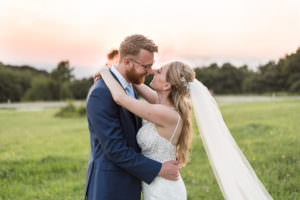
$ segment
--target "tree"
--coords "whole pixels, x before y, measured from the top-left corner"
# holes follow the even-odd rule
[[[73,98],[78,99],[84,99],[86,98],[90,87],[92,86],[93,82],[93,78],[89,78],[89,79],[84,78],[80,80],[75,80],[70,83],[69,86],[70,90],[72,94]]]
[[[151,74],[147,76],[146,77],[144,83],[145,84],[149,86],[152,80],[153,80],[153,76],[155,75]]]
[[[57,68],[54,69],[51,73],[51,78],[54,80],[58,81],[60,83],[67,82],[71,81],[74,77],[72,73],[74,69],[70,67],[70,64],[68,60],[64,61],[62,61],[58,63]]]
[[[68,99],[72,98],[72,94],[69,88],[69,87],[68,83],[64,83],[62,84],[57,82],[57,81],[47,78],[41,78],[39,77],[32,80],[32,87],[28,90],[26,92],[23,99],[26,100],[31,100],[35,101],[40,100],[46,101],[53,100],[59,100]]]
[[[31,75],[28,73],[24,73],[13,71],[9,69],[3,68],[0,65],[0,102],[7,102],[8,100],[13,101],[20,101],[25,92],[30,86],[30,85],[31,79],[30,81]]]
[[[197,68],[195,68],[196,78],[204,84],[211,90],[215,93],[221,94],[236,93],[240,93],[243,91],[242,88],[242,83],[247,76],[251,73],[246,65],[239,68],[236,67],[229,63],[225,63],[220,67],[215,63],[214,63],[207,67]]]
[[[266,64],[259,67],[259,74],[260,78],[258,80],[263,87],[263,91],[266,92],[276,92],[281,91],[285,89],[285,78],[282,76],[280,66],[273,61],[271,61]]]
[[[41,78],[36,78],[32,80],[32,87],[28,90],[26,92],[23,98],[23,100],[29,100],[33,101],[42,100],[46,101],[47,100],[55,100],[55,98],[50,88],[53,83],[54,82],[49,79]]]
[[[298,81],[295,75],[300,73],[300,47],[299,47],[296,52],[286,56],[284,59],[280,59],[279,64],[281,71],[286,82],[285,83],[285,87],[287,90],[291,90],[291,88],[295,81]],[[295,87],[294,85],[293,87]]]

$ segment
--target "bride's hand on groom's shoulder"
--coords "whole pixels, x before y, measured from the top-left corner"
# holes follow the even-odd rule
[[[158,175],[164,178],[171,180],[178,180],[179,178],[179,171],[181,167],[180,166],[179,162],[171,160],[163,163],[160,171]]]
[[[102,71],[108,70],[108,66],[101,66],[99,70],[94,74],[93,79],[94,79],[94,83],[100,79],[101,79],[101,72],[104,72]]]
[[[100,79],[101,77],[100,72],[96,72],[93,77],[94,81],[94,83]]]

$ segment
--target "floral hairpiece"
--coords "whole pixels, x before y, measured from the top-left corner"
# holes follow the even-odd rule
[[[180,80],[185,84],[183,85],[188,88],[189,88],[188,82],[186,80],[184,76],[183,77],[182,76]]]

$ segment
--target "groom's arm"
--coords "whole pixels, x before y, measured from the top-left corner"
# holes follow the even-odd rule
[[[158,175],[161,169],[162,164],[153,160],[149,159],[141,154],[136,152],[133,148],[128,147],[127,142],[125,138],[121,128],[120,121],[119,106],[114,102],[110,93],[107,88],[96,88],[90,95],[87,105],[87,111],[89,120],[91,120],[94,131],[101,144],[106,157],[118,166],[126,171],[131,174],[148,183],[151,183],[154,178]]]

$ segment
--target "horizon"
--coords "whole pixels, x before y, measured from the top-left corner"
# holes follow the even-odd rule
[[[220,66],[226,63],[230,63],[236,67],[240,67],[246,65],[247,65],[250,70],[256,71],[260,65],[263,65],[271,61],[277,62],[281,57],[277,59],[261,58],[246,58],[240,57],[242,58],[234,57],[206,57],[184,58],[178,58],[178,57],[171,60],[180,60],[185,62],[189,64],[193,67],[207,67],[211,64],[215,63]],[[23,66],[29,66],[39,70],[44,70],[49,73],[58,66],[57,65],[60,61],[67,60],[70,62],[70,67],[74,69],[73,73],[76,79],[88,78],[94,75],[98,68],[94,66],[75,66],[72,64],[72,60],[62,59],[53,64],[33,63],[13,63],[0,61],[1,62],[6,65]],[[165,62],[155,62],[152,68],[156,68]]]
[[[156,67],[167,60],[180,59],[198,66],[208,65],[215,62],[219,65],[228,61],[237,67],[246,64],[249,68],[254,70],[259,66],[272,60],[276,62],[280,58],[297,50],[300,45],[300,0],[287,0],[283,2],[279,0],[267,0],[262,2],[258,0],[234,0],[220,1],[214,0],[208,1],[187,1],[183,2],[167,0],[162,2],[157,0],[150,1],[142,0],[133,0],[112,2],[92,0],[86,2],[73,0],[67,0],[63,1],[53,0],[38,1],[32,0],[21,1],[15,0],[8,1],[0,0],[0,26],[5,28],[0,33],[0,61],[6,64],[19,65],[29,65],[39,69],[50,71],[62,60],[69,60],[71,66],[75,67],[74,74],[78,78],[91,76],[97,71],[97,67],[105,63],[107,53],[114,48],[118,48],[120,43],[126,36],[137,33],[142,34],[152,39],[159,47],[159,52],[156,58]]]

